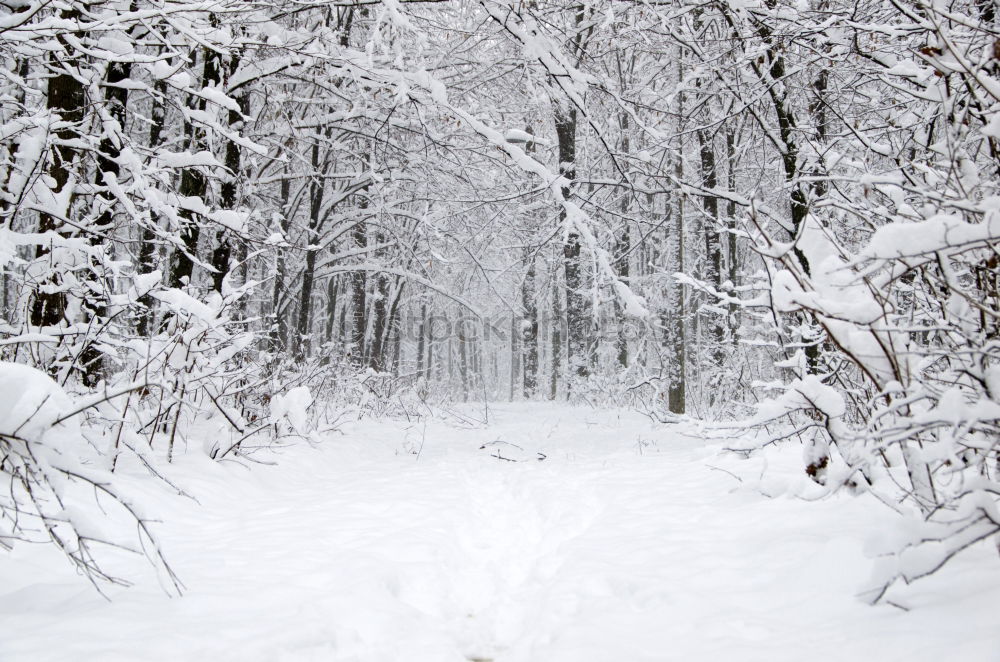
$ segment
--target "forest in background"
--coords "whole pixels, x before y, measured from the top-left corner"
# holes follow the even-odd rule
[[[831,490],[870,491],[912,523],[911,535],[886,562],[884,587],[928,575],[961,550],[1000,533],[1000,343],[1000,268],[1000,34],[993,0],[943,2],[810,0],[525,2],[519,1],[11,2],[0,5],[0,349],[2,393],[45,392],[30,411],[0,410],[19,425],[0,428],[0,544],[19,539],[50,539],[95,581],[105,580],[83,520],[62,505],[76,489],[100,491],[129,511],[112,478],[121,457],[155,470],[183,450],[196,421],[218,426],[204,452],[217,459],[243,456],[267,441],[331,426],[344,410],[390,416],[453,400],[566,399],[595,406],[637,406],[667,424],[683,415],[714,422],[716,432],[756,429],[756,444],[801,443],[804,471]],[[45,387],[28,368],[46,372],[55,382]]]

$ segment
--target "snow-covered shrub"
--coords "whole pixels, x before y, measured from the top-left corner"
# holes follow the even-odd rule
[[[354,404],[362,415],[378,417],[385,416],[393,416],[411,418],[420,416],[426,413],[429,400],[432,400],[432,393],[428,390],[426,381],[421,382],[417,376],[408,376],[402,377],[370,370],[361,375],[354,392]]]
[[[771,430],[763,444],[792,438],[803,441],[806,473],[833,491],[845,487],[871,492],[907,519],[906,534],[886,554],[869,596],[877,601],[897,579],[909,582],[934,572],[961,550],[1000,534],[1000,183],[996,176],[1000,93],[995,81],[997,51],[993,33],[980,27],[977,6],[947,14],[920,2],[911,16],[874,5],[870,19],[906,23],[909,49],[871,34],[865,59],[842,55],[833,73],[864,71],[863,90],[887,110],[852,109],[851,130],[864,139],[805,154],[799,172],[815,169],[831,184],[825,188],[811,182],[809,192],[827,203],[807,208],[790,241],[784,239],[778,211],[758,202],[748,205],[746,228],[772,282],[768,298],[745,302],[772,315],[782,356],[775,366],[786,378],[757,383],[765,399],[748,422]]]
[[[169,588],[179,591],[180,585],[160,551],[149,525],[149,519],[119,486],[112,470],[119,448],[101,448],[85,435],[80,423],[83,413],[103,402],[104,398],[82,403],[75,401],[47,375],[28,366],[0,361],[0,546],[9,548],[19,541],[32,543],[47,542],[54,544],[98,589],[102,583],[125,584],[125,580],[106,571],[99,558],[101,546],[111,546],[144,555],[159,572]]]
[[[165,288],[151,293],[161,304],[161,330],[146,343],[138,342],[135,353],[126,360],[133,375],[161,385],[163,389],[148,394],[137,409],[136,429],[147,431],[149,446],[158,434],[165,443],[167,459],[171,459],[177,443],[193,431],[210,425],[211,433],[204,451],[212,457],[221,457],[231,453],[238,454],[243,441],[267,429],[269,423],[258,405],[261,393],[270,393],[272,384],[253,347],[257,335],[246,330],[244,321],[233,318],[241,298],[250,288],[230,292],[224,297],[215,294],[202,302],[181,289]],[[195,426],[196,421],[204,422],[204,426]]]

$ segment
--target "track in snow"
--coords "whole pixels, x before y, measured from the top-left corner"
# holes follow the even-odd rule
[[[716,660],[888,660],[1000,660],[1000,622],[994,614],[1000,587],[997,564],[984,550],[971,553],[946,572],[899,597],[912,611],[865,606],[854,597],[870,568],[861,551],[868,529],[892,523],[868,501],[844,498],[817,503],[763,497],[754,485],[762,466],[719,456],[702,441],[634,414],[536,404],[491,406],[491,424],[453,425],[442,422],[358,421],[316,449],[304,446],[283,450],[275,467],[220,465],[190,455],[176,466],[177,477],[202,504],[149,494],[166,521],[161,528],[167,554],[189,589],[182,599],[169,599],[149,585],[116,592],[110,604],[99,598],[55,557],[19,549],[0,565],[0,661],[80,660],[344,661],[435,662],[482,660],[509,662]],[[787,470],[773,458],[766,488],[798,484],[797,452],[792,448]],[[505,454],[519,463],[490,457],[494,449],[508,445]],[[742,484],[725,471],[745,476]]]

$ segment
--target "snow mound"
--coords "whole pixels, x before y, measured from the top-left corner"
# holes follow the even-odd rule
[[[46,437],[62,436],[52,433],[72,433],[76,431],[76,424],[66,420],[54,426],[60,417],[72,412],[74,408],[74,402],[57,383],[44,373],[27,365],[0,361],[0,434],[24,439],[37,440]]]
[[[271,422],[276,423],[285,418],[296,433],[305,435],[309,430],[309,415],[307,410],[313,404],[313,398],[308,388],[304,386],[300,386],[291,389],[284,395],[275,395],[271,402]]]

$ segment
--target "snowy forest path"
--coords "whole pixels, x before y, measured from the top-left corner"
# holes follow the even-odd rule
[[[977,589],[976,566],[957,564],[939,581],[964,583],[960,604],[934,602],[935,581],[912,596],[914,611],[867,607],[853,596],[871,569],[861,550],[867,531],[880,522],[870,503],[842,498],[816,503],[790,498],[767,499],[760,492],[793,489],[802,478],[797,451],[787,454],[787,467],[772,458],[767,480],[754,484],[763,466],[756,461],[717,456],[717,448],[677,426],[662,426],[634,413],[520,403],[490,406],[489,414],[470,405],[443,419],[351,421],[314,448],[301,444],[274,452],[274,467],[209,462],[189,452],[174,467],[175,478],[198,497],[198,503],[149,491],[147,509],[162,513],[164,549],[187,586],[185,597],[170,600],[147,584],[116,592],[110,604],[100,599],[56,559],[15,550],[14,563],[0,574],[0,631],[19,634],[0,642],[0,661],[56,660],[264,662],[276,661],[493,662],[760,660],[996,660],[983,653],[1000,649],[996,628],[985,627],[999,583]],[[913,635],[944,622],[954,631],[927,642]]]

